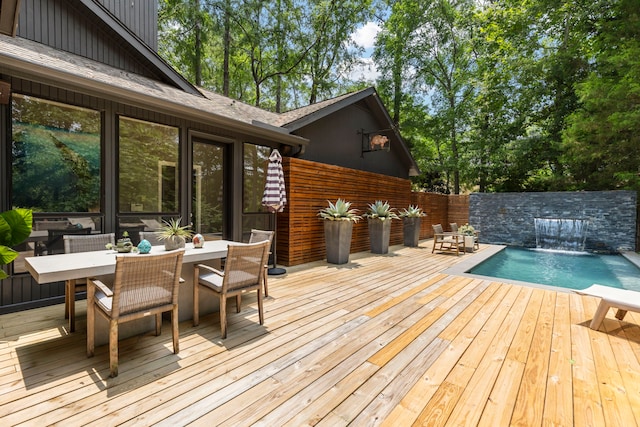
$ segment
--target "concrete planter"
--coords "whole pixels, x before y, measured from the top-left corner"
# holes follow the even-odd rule
[[[419,241],[421,226],[421,217],[403,217],[403,234],[404,246],[412,247],[416,247],[419,245]]]
[[[368,226],[371,252],[377,254],[387,254],[389,245],[391,224],[391,218],[383,221],[376,218],[368,218]]]
[[[349,258],[351,243],[353,224],[353,222],[348,220],[340,220],[336,221],[328,220],[324,220],[324,229],[326,249],[327,262],[334,264],[344,264],[349,262]]]

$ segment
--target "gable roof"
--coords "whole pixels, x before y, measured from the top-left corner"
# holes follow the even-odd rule
[[[411,154],[409,149],[392,120],[386,108],[380,99],[374,87],[369,87],[362,90],[350,93],[314,104],[280,114],[277,120],[274,124],[285,128],[292,132],[304,127],[314,122],[330,115],[358,102],[364,102],[378,121],[383,124],[382,126],[392,131],[395,139],[400,147],[400,151],[405,160],[409,165],[409,176],[416,176],[420,173],[418,166]]]
[[[342,109],[347,106],[355,103],[369,96],[378,95],[373,87],[369,87],[359,91],[349,93],[313,104],[286,112],[279,115],[279,116],[274,124],[285,127],[293,131],[303,127],[310,123],[320,119]]]
[[[162,81],[166,83],[174,86],[186,92],[196,96],[202,96],[198,89],[194,86],[172,67],[149,46],[125,25],[97,0],[79,0],[79,4],[82,6],[83,10],[106,25],[110,32],[110,35],[118,39],[122,40],[125,45],[131,47],[135,53],[145,62],[146,66],[153,70],[155,74],[159,75]]]

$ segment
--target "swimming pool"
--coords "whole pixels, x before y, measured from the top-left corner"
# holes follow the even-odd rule
[[[615,287],[640,291],[640,269],[621,255],[608,255],[584,253],[557,252],[511,247],[507,247],[465,272],[471,274],[540,284],[576,290],[584,289],[595,283]]]

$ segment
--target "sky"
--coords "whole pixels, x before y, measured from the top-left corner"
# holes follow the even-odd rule
[[[352,41],[363,48],[364,48],[364,53],[361,59],[362,64],[355,69],[350,75],[351,79],[356,80],[363,78],[371,82],[375,82],[379,74],[371,57],[373,50],[376,35],[381,29],[375,22],[367,22],[365,25],[357,29],[351,36]]]

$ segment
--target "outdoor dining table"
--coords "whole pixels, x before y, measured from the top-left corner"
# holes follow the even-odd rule
[[[92,277],[100,277],[108,283],[115,272],[116,258],[118,254],[115,250],[98,251],[30,257],[25,258],[25,266],[36,282],[40,284]],[[185,281],[180,285],[179,296],[179,321],[190,320],[193,316],[193,268],[195,264],[201,263],[219,267],[221,259],[227,256],[227,245],[243,243],[225,240],[212,240],[204,242],[203,248],[194,248],[192,243],[186,243],[181,276]],[[154,329],[154,323],[152,318],[144,318],[134,322],[129,322],[122,325],[119,334],[121,338],[136,335]],[[108,323],[99,316],[96,320],[96,345],[108,343]],[[201,302],[200,313],[209,313],[218,309],[216,298],[202,298]],[[152,246],[151,254],[165,252],[164,246]],[[144,257],[146,255],[133,252],[123,255]]]

